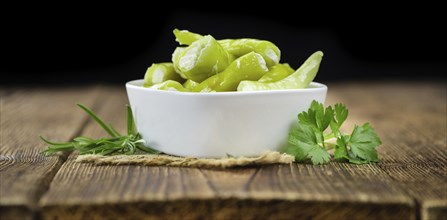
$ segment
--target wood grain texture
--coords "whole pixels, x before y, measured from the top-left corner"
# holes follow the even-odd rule
[[[74,104],[80,102],[90,105],[94,102],[96,89],[92,87],[83,87],[79,88],[55,88],[51,89],[33,88],[28,89],[8,88],[2,88],[0,92],[0,138],[1,142],[0,155],[0,219],[31,219],[35,214],[37,203],[41,196],[47,189],[51,180],[67,156],[62,155],[51,157],[46,157],[40,153],[45,148],[45,144],[38,139],[39,135],[43,135],[51,139],[66,141],[75,135],[81,129],[86,117],[82,112],[77,110]]]
[[[234,218],[256,219],[261,218],[274,219],[279,218],[354,219],[373,218],[424,219],[445,218],[446,201],[445,190],[446,175],[445,134],[445,84],[428,83],[416,84],[372,83],[363,84],[345,83],[341,85],[329,85],[328,103],[344,102],[352,112],[345,130],[351,130],[353,125],[370,121],[381,136],[384,143],[379,149],[381,163],[360,166],[340,163],[332,163],[322,166],[299,164],[230,170],[133,166],[98,166],[74,163],[75,155],[71,155],[56,175],[47,194],[41,199],[42,215],[43,219],[80,219],[93,218],[100,219],[149,218],[153,219]],[[123,90],[110,88],[98,109],[100,115],[116,124],[118,128],[124,128],[124,104],[127,100]],[[97,136],[102,134],[95,124],[89,123],[83,134],[90,136]]]
[[[120,166],[99,166],[75,163],[76,154],[71,154],[65,162],[66,156],[44,157],[38,153],[46,146],[36,138],[40,134],[56,140],[67,140],[79,134],[95,137],[106,135],[95,123],[87,119],[86,115],[75,107],[74,103],[81,102],[92,107],[101,116],[121,130],[125,129],[125,112],[126,94],[123,87],[37,89],[1,89],[0,164],[0,219],[30,219],[34,217],[46,219],[258,219],[308,218],[323,219],[447,219],[447,148],[446,144],[447,114],[446,84],[430,82],[407,83],[381,82],[365,83],[344,83],[329,85],[327,104],[344,102],[351,112],[344,131],[350,131],[353,125],[370,122],[382,138],[383,144],[379,149],[380,163],[365,165],[355,165],[332,162],[323,166],[299,164],[236,169],[207,169],[126,165]]]
[[[330,98],[331,102],[344,102],[350,110],[350,124],[359,123],[370,121],[382,139],[383,145],[378,149],[381,160],[378,166],[397,182],[406,193],[415,199],[418,210],[418,214],[421,219],[447,219],[447,130],[447,86],[445,82],[427,83],[415,82],[411,83],[381,83],[379,87],[377,83],[357,83],[345,84],[331,87]]]

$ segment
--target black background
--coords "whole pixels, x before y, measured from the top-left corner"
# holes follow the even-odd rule
[[[442,14],[430,9],[413,8],[413,10],[399,9],[381,10],[371,9],[366,7],[353,10],[342,11],[334,10],[329,13],[323,13],[309,7],[293,10],[279,10],[267,8],[252,10],[218,9],[204,10],[188,8],[181,9],[151,8],[109,10],[103,9],[88,10],[68,8],[40,11],[32,10],[13,13],[3,23],[0,73],[1,84],[51,85],[80,84],[101,82],[114,83],[123,83],[129,80],[143,78],[146,68],[153,63],[170,61],[172,52],[177,45],[172,34],[174,28],[184,29],[203,34],[212,34],[216,39],[249,37],[269,40],[273,42],[281,49],[282,57],[281,62],[286,62],[296,69],[312,53],[317,50],[322,50],[325,55],[316,81],[349,80],[386,80],[390,79],[413,80],[430,79],[445,80],[447,59],[446,52],[446,35],[442,33]]]

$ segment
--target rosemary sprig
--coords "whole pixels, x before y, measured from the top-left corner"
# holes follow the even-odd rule
[[[133,116],[131,108],[127,104],[127,135],[123,135],[116,131],[111,124],[107,125],[99,116],[90,109],[81,104],[76,104],[82,109],[104,129],[111,137],[107,137],[96,139],[81,136],[75,138],[70,142],[64,142],[58,143],[50,141],[40,136],[43,141],[49,145],[43,152],[46,156],[51,155],[57,152],[66,151],[73,151],[71,150],[79,151],[80,154],[97,154],[101,155],[120,154],[134,154],[137,152],[144,152],[152,154],[159,154],[161,152],[149,147],[144,146],[145,141],[136,130]]]

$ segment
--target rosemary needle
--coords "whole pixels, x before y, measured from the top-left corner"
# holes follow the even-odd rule
[[[41,136],[39,137],[48,145],[47,149],[42,152],[46,155],[51,155],[57,152],[68,151],[79,151],[80,154],[97,154],[101,155],[122,154],[134,154],[137,152],[144,152],[152,154],[159,154],[161,152],[144,145],[145,141],[142,139],[140,134],[136,130],[133,116],[131,108],[127,104],[127,135],[123,135],[116,131],[111,124],[107,125],[99,116],[90,109],[81,104],[76,104],[82,109],[104,129],[110,136],[102,138],[96,139],[81,136],[75,138],[70,142],[63,142],[59,143],[50,141]]]

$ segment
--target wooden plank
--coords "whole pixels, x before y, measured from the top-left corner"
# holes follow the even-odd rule
[[[376,164],[362,166],[334,163],[323,166],[296,164],[289,166],[271,166],[260,168],[251,168],[224,170],[207,170],[203,169],[132,166],[96,166],[89,164],[81,164],[73,162],[76,155],[71,155],[56,175],[47,194],[40,201],[43,219],[67,219],[150,218],[154,219],[235,218],[255,219],[260,218],[293,218],[297,217],[331,219],[335,217],[346,218],[396,218],[413,219],[417,217],[413,198],[408,196],[405,191]],[[98,111],[101,116],[117,125],[116,128],[124,128],[124,105],[127,101],[124,91],[112,88],[101,98],[102,102]],[[95,124],[89,124],[83,135],[93,136],[104,135]],[[332,100],[337,98],[332,96]]]
[[[194,198],[198,200],[213,197],[212,190],[207,187],[205,178],[199,178],[203,176],[198,169],[136,166],[96,166],[89,164],[82,164],[73,162],[77,154],[72,154],[55,177],[47,194],[45,194],[40,203],[42,210],[42,218],[47,219],[85,219],[100,218],[104,219],[119,218],[134,219],[142,216],[157,216],[163,212],[173,212],[170,206],[162,206],[155,201],[174,201],[186,198]],[[126,94],[122,88],[111,87],[101,91],[101,102],[95,110],[103,119],[112,123],[120,130],[124,130],[125,124],[125,104],[127,100]],[[82,135],[97,137],[106,135],[94,122],[90,122]],[[152,209],[142,205],[153,202],[157,209]],[[172,203],[181,207],[180,203]],[[195,194],[198,190],[201,194]]]
[[[414,219],[415,213],[412,200],[382,171],[373,165],[360,166],[345,164],[332,163],[324,166],[315,166],[307,164],[293,164],[289,166],[283,165],[262,167],[246,182],[233,186],[236,190],[228,186],[232,186],[232,178],[226,178],[221,176],[231,177],[231,171],[224,174],[211,170],[205,170],[206,176],[218,195],[224,198],[248,198],[245,205],[248,211],[253,214],[250,218],[256,219],[260,217],[270,219],[296,218],[335,219],[393,218]],[[267,210],[259,211],[256,207],[260,201],[277,201],[277,203],[269,203]],[[242,191],[237,190],[242,186],[244,186]]]
[[[35,214],[37,203],[41,196],[47,189],[51,180],[67,156],[61,155],[50,157],[46,157],[40,153],[45,148],[45,144],[38,139],[39,135],[43,135],[51,139],[66,141],[78,133],[86,119],[85,114],[75,108],[75,103],[81,102],[91,106],[94,102],[96,89],[92,87],[73,87],[69,88],[2,88],[0,92],[0,138],[1,142],[0,157],[0,219],[31,219]]]
[[[434,83],[408,82],[406,83],[382,83],[378,86],[373,83],[353,83],[334,86],[329,94],[333,95],[332,102],[339,101],[347,104],[351,112],[351,126],[353,121],[359,123],[370,121],[381,136],[383,144],[379,149],[380,160],[379,167],[386,172],[410,195],[414,198],[419,208],[418,213],[420,219],[447,219],[447,213],[447,133],[446,118],[447,110],[446,83],[442,82]]]

